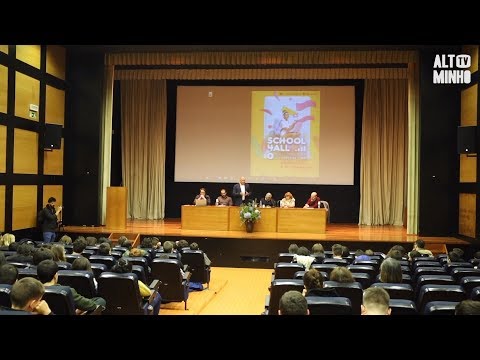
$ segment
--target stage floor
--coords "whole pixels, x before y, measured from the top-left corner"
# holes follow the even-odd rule
[[[361,226],[354,224],[327,224],[327,229],[326,234],[292,233],[260,232],[247,233],[246,231],[219,231],[197,230],[182,230],[180,219],[167,219],[163,220],[128,220],[126,229],[110,229],[104,226],[96,227],[72,226],[65,226],[64,230],[68,233],[84,234],[106,234],[107,238],[110,234],[134,234],[158,236],[191,237],[228,238],[250,240],[281,240],[292,241],[292,239],[299,240],[307,240],[311,241],[318,240],[350,242],[379,242],[412,243],[420,237],[418,235],[407,235],[406,228],[398,226]],[[421,237],[427,243],[440,243],[452,245],[470,245],[467,241],[453,237]]]

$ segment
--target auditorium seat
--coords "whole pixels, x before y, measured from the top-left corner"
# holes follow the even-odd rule
[[[378,260],[363,260],[359,261],[354,261],[353,265],[366,266],[371,266],[376,270],[374,271],[378,272],[380,265]]]
[[[144,283],[145,284],[147,284],[147,278],[144,267],[139,265],[132,265],[132,273],[136,274],[138,278],[138,280]]]
[[[25,268],[21,269],[18,269],[18,275],[17,280],[21,279],[25,277],[32,277],[36,279],[38,279],[37,273],[37,269],[35,268]]]
[[[471,263],[467,262],[451,262],[453,263],[448,263],[444,265],[445,269],[450,275],[454,268],[460,267],[463,268],[473,268],[473,266]]]
[[[325,272],[328,274],[328,278],[329,277],[332,270],[338,266],[335,264],[320,264],[312,263],[311,268],[313,268],[321,272]]]
[[[370,275],[366,273],[362,273],[352,272],[352,274],[355,280],[361,284],[363,289],[365,289],[367,288],[371,285],[372,281]]]
[[[10,264],[16,267],[17,269],[26,268],[30,266],[30,264],[21,262],[8,262],[7,260],[7,264]]]
[[[205,266],[205,261],[204,252],[201,250],[197,250],[185,249],[182,254],[182,265],[188,265],[188,268],[191,273],[190,281],[199,283],[203,284],[207,283],[207,290],[209,286],[211,270],[210,266]]]
[[[410,275],[405,273],[402,273],[402,284],[407,284],[412,285],[412,289],[413,288],[412,279]],[[379,274],[375,277],[374,281],[377,283],[381,283],[380,274]]]
[[[431,301],[426,304],[423,313],[425,315],[455,315],[455,308],[458,304],[460,302],[442,301]]]
[[[416,286],[418,290],[419,289],[424,285],[434,284],[443,285],[455,285],[455,282],[452,276],[448,275],[421,275],[417,280]]]
[[[68,286],[45,286],[45,292],[42,299],[48,303],[49,307],[55,315],[75,315],[75,305],[70,287]]]
[[[452,269],[450,273],[457,283],[459,283],[460,279],[464,277],[480,277],[480,269],[468,268],[461,267],[457,267]]]
[[[68,262],[67,262],[59,261],[61,262],[57,262],[57,267],[58,265],[59,270],[71,270],[72,266],[72,264]]]
[[[148,262],[147,258],[143,257],[124,257],[124,259],[125,259],[132,263],[132,265],[136,265],[144,267],[145,273],[147,276],[148,278],[149,274],[149,271]]]
[[[270,288],[270,295],[266,295],[266,313],[269,315],[278,315],[279,306],[279,302],[284,293],[288,291],[294,290],[298,291],[302,294],[304,287],[303,280],[295,279],[277,279],[273,280]]]
[[[377,272],[373,266],[369,265],[350,265],[346,268],[348,269],[353,273],[368,273],[371,279],[374,279],[377,273]]]
[[[418,267],[441,267],[441,264],[437,261],[417,261],[412,264],[412,269],[414,270]],[[418,258],[416,259],[420,259],[422,258]]]
[[[116,263],[116,261],[114,257],[110,255],[91,255],[89,259],[90,263],[99,263],[104,264],[106,265],[108,270],[110,270]]]
[[[352,305],[350,299],[343,297],[324,297],[311,296],[307,297],[306,296],[308,308],[310,312],[310,315],[352,315],[353,313]]]
[[[350,263],[348,259],[344,258],[340,259],[334,258],[326,258],[323,260],[323,264],[327,265],[328,264],[334,264],[338,266],[343,266],[345,267],[349,265]]]
[[[94,277],[93,273],[89,271],[81,270],[58,270],[58,283],[64,286],[68,286],[75,289],[79,294],[87,298],[92,298],[97,296],[97,292],[93,281]]]
[[[446,271],[443,267],[417,267],[414,272],[413,275],[413,282],[417,283],[416,282],[419,276],[424,275],[448,275]]]
[[[185,310],[187,310],[187,303],[189,292],[189,281],[182,278],[181,271],[181,262],[177,259],[165,259],[157,258],[153,260],[152,264],[151,279],[158,279],[160,282],[159,292],[162,297],[162,302],[178,302],[183,301],[185,304]]]
[[[337,294],[341,297],[345,297],[350,299],[352,308],[352,314],[356,315],[360,315],[361,311],[361,308],[363,293],[362,285],[358,282],[348,283],[342,283],[334,281],[324,281],[324,287],[331,288],[335,288]]]
[[[388,292],[391,299],[397,299],[414,300],[414,294],[412,286],[408,284],[386,283],[381,282],[379,283],[375,283],[370,286],[373,287],[380,287],[384,289]]]
[[[418,295],[416,303],[419,312],[424,312],[425,306],[428,302],[435,301],[444,301],[459,302],[465,299],[465,295],[464,291],[462,287],[458,285],[423,285],[418,291]]]
[[[95,279],[99,280],[98,279],[101,273],[106,271],[108,270],[106,265],[105,264],[97,263],[91,263],[91,267],[94,274]]]
[[[416,315],[417,313],[416,307],[415,303],[411,300],[401,299],[390,299],[391,316],[392,315]]]
[[[467,276],[460,279],[459,284],[464,290],[467,297],[471,294],[473,289],[480,285],[480,277],[476,276]]]
[[[9,307],[11,307],[10,293],[11,291],[12,285],[6,284],[0,284],[0,306]]]
[[[293,279],[296,272],[299,271],[305,270],[305,268],[302,264],[294,263],[278,263],[276,264],[275,265],[275,271],[274,273],[275,275],[274,279]]]
[[[478,287],[473,288],[471,292],[470,297],[471,300],[480,301],[480,286],[476,286]]]
[[[288,253],[279,253],[278,256],[278,261],[279,263],[284,262],[292,262],[293,260],[294,254]]]
[[[140,294],[138,283],[138,279],[136,275],[132,273],[119,273],[103,272],[98,279],[98,295],[106,300],[106,308],[103,314],[108,315],[153,315],[153,307],[150,303],[143,300]]]

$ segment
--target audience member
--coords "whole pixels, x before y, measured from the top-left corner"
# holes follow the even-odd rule
[[[342,245],[342,258],[349,258],[350,256],[349,248],[346,246]]]
[[[111,271],[115,273],[132,273],[132,263],[125,258],[121,258],[116,265],[112,267]],[[138,280],[138,284],[141,296],[146,300],[152,295],[154,291],[152,290],[145,284],[142,281]],[[160,310],[161,300],[161,295],[157,292],[151,304],[154,310],[154,315],[158,315]]]
[[[33,262],[33,257],[32,255],[35,250],[34,246],[30,244],[24,243],[20,245],[19,245],[17,249],[17,253],[12,255],[8,256],[6,260],[9,262],[15,262],[32,264]]]
[[[93,270],[92,270],[90,261],[86,258],[82,256],[82,257],[77,258],[73,261],[72,266],[72,270],[76,270],[85,271],[91,272],[93,275]],[[98,285],[97,281],[94,276],[93,280],[95,287],[95,289],[98,289]]]
[[[459,260],[460,258],[459,262],[465,262],[464,258],[463,260],[464,252],[462,249],[458,248],[454,248],[451,250],[459,255]]]
[[[211,200],[209,195],[206,194],[206,192],[205,188],[200,188],[200,192],[199,194],[195,196],[193,203],[194,204],[196,204],[196,201],[199,200],[206,200],[207,205],[209,205],[211,204]]]
[[[53,260],[58,263],[59,262],[66,262],[65,251],[64,247],[62,245],[58,244],[53,244],[51,248],[51,249],[53,256]]]
[[[403,256],[400,250],[392,250],[387,254],[387,258],[389,257],[394,259],[398,261],[401,261],[403,258]],[[416,250],[411,250],[414,251],[419,254]],[[410,253],[407,255],[410,256]],[[421,254],[420,255],[421,257]]]
[[[359,249],[355,251],[355,256],[354,263],[356,263],[362,261],[367,261],[371,260],[370,256],[366,255],[363,250]]]
[[[70,236],[66,235],[64,235],[60,238],[59,242],[64,245],[68,245],[72,244],[72,240]]]
[[[391,315],[391,309],[389,304],[390,298],[389,294],[385,289],[378,287],[371,287],[366,289],[363,293],[363,302],[361,306],[361,315]]]
[[[295,199],[292,194],[291,192],[286,192],[283,199],[280,202],[280,207],[283,208],[294,208],[295,206]]]
[[[417,251],[423,255],[430,256],[428,257],[433,257],[433,253],[429,250],[425,249],[425,242],[421,239],[417,239],[414,244],[413,249]]]
[[[408,257],[410,262],[413,262],[414,259],[420,257],[421,257],[421,253],[417,252],[419,251],[413,250],[412,251],[408,253]]]
[[[106,242],[104,242],[100,244],[97,251],[97,255],[106,256],[112,255],[111,254],[111,250],[110,245]]]
[[[97,245],[97,241],[96,237],[91,236],[87,236],[89,237],[86,237],[87,246],[91,246],[89,247],[95,246]]]
[[[243,203],[248,203],[251,197],[251,191],[250,186],[246,181],[245,177],[241,176],[238,183],[233,186],[232,194],[233,202],[235,206],[239,206]]]
[[[292,244],[289,245],[288,252],[291,254],[297,254],[298,250],[298,248],[299,248],[297,244],[292,243]]]
[[[127,242],[128,240],[129,239],[125,236],[120,236],[117,242],[117,247],[123,247],[126,240]]]
[[[72,255],[82,255],[82,253],[85,249],[87,245],[87,241],[83,238],[77,238],[73,243],[73,251]]]
[[[278,315],[309,315],[309,311],[306,298],[299,292],[294,290],[292,290],[284,293],[281,298],[279,302],[279,306]]]
[[[462,301],[456,305],[455,310],[455,315],[480,315],[480,301],[468,300],[464,300]]]
[[[447,262],[449,263],[456,262],[463,262],[463,259],[460,258],[460,256],[457,252],[451,251],[448,254],[447,258]]]
[[[380,267],[380,281],[384,283],[402,283],[402,271],[400,262],[392,258],[386,258],[382,263]]]
[[[304,266],[307,271],[311,268],[311,264],[315,261],[315,257],[310,256],[310,252],[309,251],[306,247],[302,246],[298,250],[296,254],[294,254],[293,259],[296,262],[303,265]]]
[[[10,244],[14,243],[15,241],[15,235],[8,233],[6,233],[2,235],[4,236],[0,236],[0,251],[6,251],[10,250],[9,248]]]
[[[12,287],[10,295],[11,303],[11,309],[2,308],[4,310],[0,312],[2,315],[7,313],[17,315],[37,314],[42,315],[49,315],[53,314],[46,301],[42,299],[45,289],[42,283],[38,280],[31,277],[25,277],[25,278],[18,280]]]
[[[5,264],[0,266],[0,284],[7,284],[12,285],[17,281],[18,277],[18,270],[14,265],[10,264]]]
[[[216,205],[221,206],[233,206],[233,201],[231,197],[227,195],[227,193],[226,189],[222,188],[220,192],[220,196],[217,197],[216,201]]]
[[[263,207],[275,207],[275,201],[272,196],[272,194],[268,192],[269,193],[266,193],[265,197],[260,200],[260,206]]]
[[[325,288],[323,285],[323,276],[318,270],[314,269],[309,269],[311,270],[306,271],[303,277],[304,284],[305,288],[305,297],[312,296],[316,296],[329,297],[334,296],[334,297],[338,296],[337,292],[336,292],[335,288]]]
[[[304,208],[320,208],[320,198],[317,194],[316,192],[312,192],[310,198],[309,198],[304,206]]]
[[[353,275],[350,270],[343,266],[337,266],[331,271],[330,276],[330,281],[335,281],[341,283],[351,283],[355,282]]]
[[[43,283],[45,287],[54,286],[61,286],[61,284],[58,284],[58,265],[52,260],[43,260],[37,267],[37,275],[39,280]],[[95,310],[99,306],[106,307],[106,302],[103,298],[99,297],[95,297],[90,299],[83,296],[77,293],[75,289],[70,287],[75,305],[76,309],[83,311],[91,311]]]
[[[50,250],[46,248],[39,248],[34,251],[33,256],[33,265],[29,267],[32,268],[36,268],[40,263],[41,262],[45,260],[53,260],[54,256],[51,250]]]
[[[342,258],[343,253],[343,249],[342,245],[338,244],[334,244],[332,247],[333,258],[336,259],[342,259],[343,257]]]

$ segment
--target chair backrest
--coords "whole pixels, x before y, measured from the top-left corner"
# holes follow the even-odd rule
[[[323,262],[323,264],[334,264],[340,266],[345,266],[345,267],[349,265],[349,261],[347,259],[325,258]]]
[[[18,275],[17,279],[19,280],[25,277],[32,277],[36,279],[38,279],[37,273],[37,269],[35,268],[25,268],[21,269],[18,269]]]
[[[131,265],[136,265],[144,267],[146,274],[148,273],[148,262],[147,258],[143,257],[123,257],[127,260],[133,264]]]
[[[75,305],[70,286],[47,286],[44,293],[43,298],[48,304],[53,313],[57,315],[75,315]]]
[[[305,268],[302,264],[294,263],[277,263],[275,267],[275,279],[293,279],[296,272],[299,271],[305,270]]]
[[[458,284],[461,278],[466,277],[480,277],[480,269],[468,268],[460,267],[456,267],[452,269],[450,273]]]
[[[181,261],[183,265],[189,265],[189,270],[192,274],[190,280],[191,282],[208,283],[210,280],[210,270],[206,267],[205,263],[204,252],[201,250],[197,250],[185,249],[182,253],[182,259]]]
[[[303,280],[297,279],[277,279],[272,282],[270,290],[270,295],[268,309],[268,315],[278,315],[279,306],[279,302],[284,293],[291,290],[296,290],[302,293],[304,287]]]
[[[98,263],[105,264],[109,270],[110,269],[116,264],[116,261],[114,257],[110,255],[91,255],[89,259],[90,263]]]
[[[65,257],[67,261],[67,262],[72,263],[73,263],[74,260],[80,257],[81,257],[81,255],[73,254],[66,254]]]
[[[98,279],[98,294],[106,300],[106,308],[103,314],[108,315],[144,315],[146,314],[140,293],[138,283],[138,279],[136,275],[132,273],[121,273],[102,272]]]
[[[467,297],[469,297],[472,292],[472,290],[478,286],[480,286],[480,277],[476,276],[466,276],[462,278],[458,281],[459,285],[461,285],[464,290]]]
[[[147,284],[147,279],[144,267],[142,266],[136,265],[132,265],[132,273],[136,274],[138,278],[138,280],[144,283],[145,284]]]
[[[31,265],[27,263],[13,262],[7,262],[7,264],[10,264],[16,267],[17,269],[26,268],[30,266]]]
[[[438,285],[424,285],[419,289],[416,303],[418,311],[423,313],[425,306],[428,302],[435,301],[444,301],[459,302],[465,299],[465,295],[464,291],[462,287],[458,285]]]
[[[306,298],[309,311],[310,311],[310,315],[349,315],[353,314],[353,311],[350,299],[343,297],[322,297],[310,296]]]
[[[99,280],[98,279],[101,273],[107,271],[107,265],[99,263],[91,263],[91,266],[95,279]]]
[[[332,270],[338,266],[339,265],[333,264],[318,264],[312,263],[311,268],[313,268],[317,270],[318,271],[322,272],[322,271],[327,273],[329,277]]]
[[[11,291],[12,285],[6,284],[0,284],[0,306],[9,307],[11,307],[10,293]]]
[[[448,263],[444,265],[445,268],[448,273],[451,273],[453,269],[458,267],[465,268],[473,268],[473,264],[472,264],[468,262],[451,262],[453,263]]]
[[[422,275],[418,277],[416,285],[418,290],[422,287],[421,286],[430,284],[447,285],[455,285],[455,282],[452,276],[448,275]]]
[[[414,270],[413,277],[413,281],[416,282],[419,276],[424,275],[448,275],[446,271],[443,267],[418,267]]]
[[[476,286],[478,287],[473,288],[471,292],[470,297],[471,300],[480,301],[480,286]]]
[[[82,270],[58,270],[58,283],[64,286],[68,286],[75,289],[79,294],[87,298],[92,298],[97,296],[97,292],[93,281],[94,277],[93,272]]]
[[[158,291],[162,297],[162,301],[186,301],[188,298],[188,282],[183,279],[181,273],[181,262],[177,259],[167,259],[155,258],[152,263],[151,267],[152,269],[151,274],[151,278],[160,280],[161,283]]]
[[[423,314],[428,315],[455,315],[455,308],[459,302],[443,301],[431,301],[426,304],[424,308]]]
[[[278,256],[278,262],[288,262],[288,263],[293,261],[294,254],[288,253],[279,253]]]
[[[380,287],[384,289],[388,292],[391,299],[399,299],[414,300],[414,294],[412,286],[408,284],[387,283],[383,283],[375,283],[370,286],[375,287]]]
[[[349,265],[347,268],[353,273],[365,273],[369,274],[370,278],[373,279],[374,279],[377,273],[377,272],[373,266],[369,265]]]
[[[337,294],[341,297],[345,297],[350,299],[352,308],[352,314],[356,315],[360,315],[361,311],[361,307],[363,295],[363,291],[362,286],[359,282],[347,283],[342,283],[334,281],[324,281],[324,287],[335,288]]]
[[[400,299],[390,299],[391,316],[392,315],[416,315],[417,313],[416,305],[412,300]]]
[[[57,267],[58,265],[59,270],[71,270],[72,266],[72,264],[68,262],[63,262],[64,261],[60,262],[57,262]]]
[[[90,259],[91,256],[96,254],[97,252],[97,250],[90,249],[86,249],[82,251],[82,256],[87,257],[85,258]]]
[[[355,281],[360,283],[363,289],[370,287],[372,280],[369,274],[367,273],[362,273],[352,272],[353,278],[354,276]]]

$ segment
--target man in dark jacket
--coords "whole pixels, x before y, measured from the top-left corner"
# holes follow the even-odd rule
[[[43,234],[43,238],[45,243],[49,243],[54,241],[56,236],[56,232],[58,227],[58,215],[62,210],[62,206],[59,206],[57,210],[55,208],[55,204],[56,200],[53,196],[48,199],[48,203],[45,207],[39,214],[39,223],[41,227]]]

